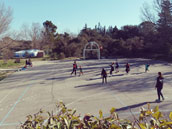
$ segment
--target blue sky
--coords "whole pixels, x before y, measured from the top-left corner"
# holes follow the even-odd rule
[[[11,28],[15,30],[19,30],[23,24],[25,24],[29,26],[33,23],[39,23],[41,24],[41,26],[44,21],[49,20],[53,22],[58,28],[57,31],[60,33],[66,31],[74,33],[78,33],[84,26],[87,22],[87,26],[93,28],[99,22],[104,26],[115,26],[115,25],[119,28],[124,25],[137,25],[142,22],[141,21],[141,12],[140,10],[144,2],[150,3],[154,0],[0,0],[0,3],[4,3],[6,7],[11,7],[13,11],[13,21],[11,25]]]

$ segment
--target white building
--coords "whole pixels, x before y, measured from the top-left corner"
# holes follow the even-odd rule
[[[14,57],[18,58],[31,57],[43,57],[44,55],[44,51],[36,49],[31,49],[29,50],[24,50],[18,51],[14,53]]]

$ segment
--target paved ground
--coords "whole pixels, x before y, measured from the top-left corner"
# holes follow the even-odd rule
[[[73,61],[54,61],[34,62],[34,67],[29,68],[25,71],[16,72],[4,80],[0,82],[0,129],[10,129],[19,128],[19,123],[24,122],[27,115],[37,113],[40,109],[49,110],[47,111],[55,110],[55,106],[56,102],[61,100],[70,108],[74,108],[78,110],[76,111],[82,115],[86,113],[90,113],[97,116],[100,108],[104,113],[104,115],[108,115],[111,108],[114,107],[116,108],[118,112],[120,117],[125,117],[123,116],[131,117],[131,112],[136,115],[139,113],[139,108],[143,106],[146,107],[147,102],[151,103],[151,106],[159,105],[161,110],[166,114],[172,110],[172,68],[172,64],[164,62],[147,60],[143,59],[119,59],[120,67],[120,72],[108,78],[108,84],[102,85],[101,82],[100,73],[103,66],[109,73],[109,68],[110,63],[115,60],[108,60],[105,59],[101,60],[97,60],[77,61],[78,65],[82,65],[83,67],[84,75],[79,77],[79,76],[70,75],[72,69],[72,65]],[[157,74],[160,70],[165,78],[165,82],[163,92],[165,97],[165,101],[158,103],[154,102],[157,98],[156,91],[154,87],[155,85]],[[128,61],[131,65],[131,72],[127,75],[124,70],[124,66]],[[149,73],[144,73],[144,66],[145,62],[149,62],[151,64]]]

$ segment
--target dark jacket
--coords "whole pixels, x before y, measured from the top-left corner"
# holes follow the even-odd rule
[[[77,64],[75,62],[73,65],[73,69],[77,69]]]
[[[157,81],[156,86],[157,89],[162,89],[163,87],[163,79],[165,78],[161,77],[157,77]]]
[[[130,69],[130,65],[128,64],[126,64],[126,69]]]
[[[116,62],[116,67],[114,68],[119,68],[119,64],[117,63]]]
[[[114,67],[112,63],[110,66],[111,67],[111,71],[114,71]]]
[[[101,75],[104,77],[108,76],[107,75],[106,71],[104,70],[102,70]]]

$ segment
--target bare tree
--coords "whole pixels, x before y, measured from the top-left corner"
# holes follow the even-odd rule
[[[17,35],[19,41],[20,40],[31,40],[30,37],[30,28],[28,24],[24,23],[21,27],[21,28]]]
[[[15,47],[15,44],[13,44],[13,40],[9,37],[7,37],[3,38],[0,42],[0,53],[5,63],[8,59],[9,59],[13,57],[13,52],[10,50]]]
[[[12,11],[10,7],[6,8],[5,5],[0,3],[0,36],[6,32],[9,28],[9,26],[12,21]]]
[[[155,14],[153,13],[150,7],[147,3],[144,3],[141,9],[142,17],[141,16],[142,21],[148,21],[154,23],[156,22]]]
[[[166,1],[170,1],[168,2],[172,3],[172,0],[154,0],[152,4],[153,4],[151,8],[149,4],[145,2],[142,7],[141,10],[142,17],[141,18],[143,22],[146,21],[153,22],[151,23],[156,23],[159,18],[159,15],[163,9],[162,8],[163,2]]]
[[[154,0],[153,3],[154,10],[158,13],[160,13],[161,9],[162,11],[162,5],[161,7],[163,0]]]
[[[43,28],[40,27],[42,26],[38,23],[32,23],[32,25],[29,36],[30,36],[30,38],[32,41],[32,48],[34,48],[41,49],[42,35]]]
[[[10,38],[8,41],[8,39],[4,41],[4,38],[3,40],[2,38],[7,35],[6,32],[8,31],[10,24],[12,21],[12,9],[10,7],[6,8],[5,5],[0,3],[0,39],[2,39],[2,40],[0,42],[0,53],[4,60],[10,58],[12,54],[10,50],[11,42]]]

